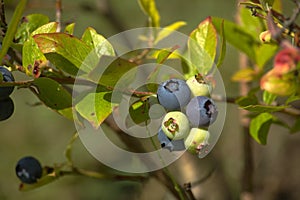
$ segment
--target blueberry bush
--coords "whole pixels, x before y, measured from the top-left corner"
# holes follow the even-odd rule
[[[138,140],[132,140],[111,118],[114,114],[118,114],[122,95],[127,95],[130,99],[130,104],[127,110],[126,124],[130,127],[134,124],[146,126],[151,122],[153,115],[151,108],[155,105],[164,112],[158,115],[161,123],[155,134],[148,138],[152,150],[162,149],[170,153],[186,152],[198,160],[206,156],[217,141],[219,135],[210,128],[220,123],[219,121],[226,113],[217,105],[226,103],[236,105],[240,112],[240,121],[230,122],[236,126],[241,126],[245,140],[243,145],[244,159],[244,168],[242,176],[242,186],[235,197],[243,199],[255,199],[255,185],[253,179],[253,154],[252,145],[254,141],[260,145],[267,145],[271,127],[278,126],[287,130],[292,134],[300,131],[300,110],[296,107],[300,97],[300,77],[299,73],[300,49],[300,27],[297,23],[297,18],[300,12],[300,3],[296,0],[291,1],[294,9],[288,11],[289,17],[283,12],[283,6],[286,2],[279,0],[246,0],[237,2],[238,13],[235,21],[211,16],[201,21],[187,37],[185,49],[181,52],[179,41],[172,40],[159,50],[156,45],[165,40],[187,23],[178,21],[161,28],[161,16],[154,0],[138,0],[137,4],[144,13],[148,33],[143,32],[134,38],[148,45],[144,48],[138,49],[122,54],[118,54],[118,46],[91,27],[87,27],[80,37],[74,35],[75,23],[61,23],[61,2],[57,1],[56,20],[51,21],[45,14],[33,13],[23,16],[28,0],[20,0],[9,22],[6,22],[5,5],[1,0],[1,16],[0,116],[1,123],[5,123],[13,114],[18,115],[18,109],[15,109],[11,94],[16,90],[28,90],[39,99],[38,106],[45,106],[59,115],[74,122],[77,127],[91,126],[96,130],[105,125],[125,144],[127,150],[140,153],[148,151],[145,144]],[[15,172],[20,181],[19,191],[30,191],[48,184],[67,175],[80,175],[97,179],[117,181],[129,181],[145,183],[153,178],[165,186],[174,199],[200,199],[193,191],[195,180],[189,180],[184,183],[166,166],[161,169],[143,173],[121,173],[112,170],[96,171],[85,169],[76,165],[72,153],[74,141],[80,137],[80,131],[76,131],[64,151],[66,162],[46,166],[31,155],[16,159]],[[213,78],[221,67],[228,52],[228,44],[240,52],[239,68],[230,79],[240,85],[239,96],[229,97],[223,94],[219,94],[216,88],[220,83]],[[138,73],[137,69],[148,64],[154,62],[154,67],[145,79],[145,84],[139,88],[126,87],[135,80]],[[161,67],[174,61],[179,62],[182,74],[168,73],[159,74]],[[196,177],[198,184],[208,180],[215,170],[202,177]],[[20,73],[26,76],[27,80],[19,80],[13,76]],[[80,86],[97,88],[94,90],[76,90]],[[119,81],[125,77],[120,86]]]

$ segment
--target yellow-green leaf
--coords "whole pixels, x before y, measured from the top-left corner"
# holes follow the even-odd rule
[[[76,104],[75,108],[78,113],[84,118],[88,121],[89,121],[92,126],[96,129],[100,126],[103,121],[110,115],[113,110],[113,108],[116,104],[111,103],[110,99],[111,99],[112,92],[108,91],[99,91],[97,92],[93,92],[89,93],[85,96]]]
[[[55,64],[57,68],[59,68],[68,73],[75,75],[79,69],[84,72],[88,72],[92,70],[95,65],[97,59],[92,54],[92,48],[77,38],[71,35],[64,33],[48,33],[44,34],[38,34],[33,36],[33,37],[39,48],[51,62]]]
[[[201,74],[207,74],[211,69],[213,67],[216,54],[217,42],[217,35],[216,30],[212,22],[210,16],[203,21],[199,24],[198,28],[195,29],[190,35],[188,42],[188,48],[190,55],[190,60],[192,63]]]
[[[175,30],[177,30],[181,27],[186,25],[186,22],[182,21],[178,21],[176,22],[171,24],[161,29],[158,33],[154,43],[156,44],[160,41],[172,34]]]
[[[255,70],[251,69],[253,68],[247,67],[249,68],[241,69],[234,74],[231,79],[233,80],[231,81],[240,82],[249,82],[253,80],[256,74]]]
[[[153,27],[160,27],[160,15],[157,9],[156,5],[155,0],[138,0],[140,6],[144,13],[149,16],[149,25]]]
[[[96,30],[90,27],[88,27],[84,33],[81,39],[84,42],[93,49],[95,50],[95,51],[99,58],[100,57],[103,55],[111,56],[115,56],[115,53],[112,45],[101,35],[96,32]]]

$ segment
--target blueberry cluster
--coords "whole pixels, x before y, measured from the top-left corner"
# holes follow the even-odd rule
[[[22,158],[18,161],[18,162],[15,169],[17,177],[21,180],[22,183],[31,184],[35,183],[41,178],[43,173],[43,169],[39,161],[35,158],[31,156],[27,156]]]
[[[158,102],[167,110],[167,112],[162,121],[160,129],[157,136],[162,148],[170,149],[170,151],[185,150],[185,149],[194,154],[200,154],[204,148],[208,145],[208,139],[210,134],[207,128],[216,120],[218,113],[217,108],[214,102],[210,97],[212,89],[211,85],[206,82],[202,76],[198,74],[185,81],[180,79],[170,79],[160,84],[157,91]]]
[[[0,121],[3,121],[9,118],[13,114],[14,110],[14,104],[11,98],[10,99],[10,94],[13,92],[14,88],[15,87],[12,86],[8,87],[0,87]],[[0,83],[3,82],[14,82],[14,78],[11,72],[6,68],[2,66],[0,66]]]

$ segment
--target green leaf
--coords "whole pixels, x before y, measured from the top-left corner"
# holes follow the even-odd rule
[[[299,132],[300,130],[300,118],[296,119],[296,120],[294,124],[291,128],[290,132],[293,134]]]
[[[252,68],[248,67],[247,68],[241,69],[234,73],[234,74],[231,78],[232,81],[239,82],[251,82],[255,77],[257,73]]]
[[[32,32],[41,26],[49,22],[49,18],[47,16],[40,14],[32,14],[24,17],[21,24],[16,33],[15,39],[19,43],[23,44],[29,37],[32,33]]]
[[[199,24],[198,28],[193,31],[190,35],[188,42],[188,48],[190,55],[191,62],[197,69],[201,74],[206,74],[210,71],[213,66],[215,57],[216,56],[217,40],[217,35],[216,30],[212,22],[210,16],[203,21]]]
[[[270,7],[271,8],[274,2],[274,0],[259,0],[260,4],[262,5],[263,9],[267,11]]]
[[[3,38],[1,51],[0,52],[0,61],[2,62],[3,59],[12,43],[16,33],[18,25],[25,9],[27,2],[27,0],[20,0],[20,1],[15,10],[11,20],[9,23],[7,31],[4,38]]]
[[[283,9],[282,2],[282,0],[275,0],[272,6],[272,9],[280,13],[282,13]]]
[[[51,22],[46,24],[45,24],[33,31],[29,37],[28,35],[28,40],[24,42],[23,48],[22,51],[22,62],[25,69],[27,75],[31,76],[36,75],[33,72],[34,68],[38,68],[46,63],[47,59],[34,40],[32,36],[36,34],[45,33],[51,33],[56,32],[57,24],[56,22]]]
[[[254,105],[258,104],[258,100],[256,96],[255,95],[251,95],[249,96],[244,96],[239,98],[234,102],[237,104],[241,107],[245,107],[247,106]]]
[[[269,91],[264,91],[263,94],[263,99],[264,103],[266,103],[268,105],[272,104],[275,100],[277,97],[278,96],[271,93],[267,92]]]
[[[165,27],[159,31],[156,38],[154,42],[156,44],[160,41],[172,34],[175,30],[177,30],[181,27],[186,25],[186,22],[182,21],[178,21],[176,22],[175,22]]]
[[[68,34],[73,35],[75,26],[75,23],[70,23],[72,24],[68,24],[65,28],[64,32]]]
[[[258,67],[263,68],[272,57],[274,56],[278,49],[278,45],[272,44],[267,44],[265,43],[255,47],[255,51],[256,63]]]
[[[33,76],[34,74],[33,75],[34,68],[39,67],[39,66],[44,64],[47,60],[47,59],[41,51],[36,43],[32,37],[28,37],[30,38],[24,43],[22,51],[22,62],[25,69],[27,75],[29,76]]]
[[[241,7],[239,11],[240,12],[241,22],[241,26],[246,29],[247,29],[247,32],[253,36],[251,37],[258,38],[259,34],[266,29],[266,26],[264,21],[260,18],[252,15],[252,14],[249,8]]]
[[[224,20],[224,33],[226,37],[227,42],[228,42],[235,47],[246,54],[248,57],[254,61],[256,61],[256,57],[255,48],[260,45],[260,43],[257,38],[255,38],[248,32],[246,28],[243,28],[239,26],[234,23],[224,19],[216,17],[212,17],[212,23],[213,23],[218,33],[222,32],[221,31],[221,24]]]
[[[115,53],[112,45],[101,35],[96,32],[97,31],[90,27],[88,28],[87,28],[83,35],[81,40],[84,42],[93,49],[94,49],[99,58],[103,55],[111,56],[115,56]]]
[[[260,3],[256,3],[249,1],[247,2],[240,2],[239,5],[241,5],[251,8],[256,8],[262,10],[262,7]]]
[[[49,78],[43,77],[42,78],[38,78],[34,80],[30,89],[34,92],[41,101],[47,106],[52,109],[59,110],[65,109],[71,107],[72,107],[72,97],[71,95],[62,85],[55,81]]]
[[[222,65],[225,58],[226,52],[226,37],[224,33],[224,21],[222,21],[222,22],[219,35],[221,39],[221,43],[219,56],[218,61],[216,65],[218,67],[220,67]]]
[[[157,11],[155,0],[138,0],[140,6],[144,13],[149,16],[149,25],[153,27],[160,27],[160,16],[158,10]]]
[[[129,108],[129,114],[126,119],[126,123],[127,127],[129,127],[131,123],[132,121],[133,123],[134,124],[140,124],[145,122],[150,119],[149,114],[150,105],[148,101],[149,100],[143,100],[145,101],[139,100],[137,101],[135,101]]]
[[[114,87],[122,77],[123,82],[119,84],[118,85],[118,86],[125,87],[133,81],[135,77],[136,73],[136,71],[132,71],[136,70],[137,64],[126,60],[121,58],[105,56],[102,56],[97,66],[89,74],[89,79],[94,82],[109,87]],[[131,73],[125,74],[131,70],[132,70]]]
[[[32,32],[31,36],[38,34],[47,33],[55,33],[57,29],[58,23],[56,22],[52,22],[45,24],[41,26],[34,31]]]
[[[163,49],[159,51],[157,57],[156,61],[158,64],[162,64],[173,54],[175,50],[179,48],[179,46],[175,46],[169,49]]]
[[[262,105],[250,105],[248,106],[242,107],[243,109],[253,112],[263,113],[264,112],[276,112],[281,111],[290,106],[278,106]]]
[[[77,112],[91,124],[95,129],[99,128],[99,127],[104,120],[112,113],[113,109],[117,104],[115,104],[111,102],[111,98],[112,92],[110,91],[104,91],[106,90],[102,91],[92,92],[88,94],[76,104],[75,108]]]
[[[250,135],[260,144],[265,145],[267,142],[267,138],[269,130],[270,127],[274,120],[274,116],[268,113],[262,113],[250,121]]]
[[[291,103],[292,102],[300,100],[300,95],[293,95],[289,96],[285,103],[287,105]]]
[[[71,35],[64,33],[48,33],[44,34],[38,34],[33,36],[33,37],[39,48],[51,62],[55,64],[57,68],[59,68],[75,76],[77,71],[74,72],[74,69],[80,70],[86,72],[86,73],[92,70],[95,65],[95,57],[92,53],[92,48],[77,38]],[[65,65],[66,63],[71,65]]]

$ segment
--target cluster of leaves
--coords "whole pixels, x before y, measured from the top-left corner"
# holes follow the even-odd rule
[[[22,22],[18,27],[14,26],[15,33],[4,38],[2,55],[8,45],[21,53],[22,63],[12,61],[10,67],[18,70],[24,73],[31,79],[21,86],[23,89],[25,84],[46,106],[69,119],[75,120],[80,124],[79,118],[83,117],[87,120],[96,128],[111,114],[113,107],[118,106],[117,102],[111,102],[110,96],[120,78],[131,69],[136,68],[147,59],[156,59],[158,65],[166,61],[176,48],[167,48],[164,50],[152,50],[147,52],[147,56],[138,62],[130,60],[126,55],[116,56],[114,48],[106,39],[92,28],[88,27],[80,38],[73,35],[73,32],[75,24],[70,24],[61,32],[57,32],[58,25],[57,22],[49,22],[49,17],[39,14],[32,14],[22,18]],[[187,72],[207,74],[212,67],[217,53],[217,34],[211,18],[207,18],[191,33],[188,45],[193,65],[190,65]],[[155,5],[155,1],[144,1],[140,0],[140,6],[149,18],[149,26],[154,27],[160,27],[160,17]],[[144,91],[145,95],[133,92],[134,94],[138,95],[139,101],[135,102],[129,111],[131,116],[138,120],[142,119],[147,120],[148,116],[141,116],[141,109],[145,103],[145,97],[151,96],[151,92],[156,93],[155,88],[148,87],[149,91]],[[72,92],[68,86],[74,84],[75,79],[85,85],[92,85],[98,88],[95,91],[80,95],[76,99],[72,98]],[[156,43],[170,35],[171,33],[185,24],[184,22],[178,21],[166,27],[153,36],[152,40]],[[100,78],[96,76],[106,62],[110,64]],[[15,12],[20,15],[21,11],[25,5],[22,0]],[[226,52],[222,52],[218,63],[220,65]],[[209,58],[202,59],[201,53],[205,51]],[[139,51],[134,56],[138,57]],[[79,117],[74,115],[74,111]]]
[[[254,0],[240,3],[240,9],[239,16],[241,21],[239,25],[233,22],[224,21],[224,30],[227,41],[248,57],[248,66],[239,70],[233,75],[232,80],[249,85],[250,90],[246,96],[242,96],[235,101],[241,108],[250,112],[249,117],[251,118],[250,129],[250,134],[259,144],[267,144],[267,137],[271,124],[276,124],[289,129],[291,133],[299,132],[299,111],[293,107],[293,103],[300,98],[299,75],[298,59],[300,55],[297,44],[299,32],[295,23],[296,17],[299,12],[299,4],[296,4],[298,8],[292,16],[286,17],[282,14],[282,2],[279,0],[266,0],[258,1]],[[279,112],[290,115],[295,118],[293,124],[285,122],[276,114]],[[215,19],[214,24],[220,23],[221,19]]]
[[[73,35],[75,24],[68,24],[63,31],[58,31],[58,22],[51,22],[47,16],[40,14],[32,14],[24,16],[19,24],[27,0],[21,0],[15,12],[2,43],[3,47],[0,56],[0,60],[11,49],[13,53],[10,60],[3,60],[7,66],[14,70],[20,71],[28,76],[28,81],[17,81],[9,84],[31,90],[44,105],[63,116],[81,125],[83,119],[87,120],[94,128],[98,128],[113,111],[118,106],[118,102],[112,102],[111,96],[113,90],[120,89],[120,92],[132,94],[137,98],[128,110],[129,114],[135,123],[143,123],[149,119],[147,108],[151,102],[151,98],[156,92],[156,87],[145,87],[143,91],[133,91],[129,88],[115,88],[118,81],[128,71],[138,67],[143,63],[154,61],[157,65],[162,64],[169,59],[176,59],[186,63],[186,75],[201,73],[206,76],[213,68],[215,59],[221,65],[225,55],[225,39],[223,33],[222,22],[216,25],[220,31],[219,36],[211,16],[201,22],[197,28],[191,33],[187,45],[187,50],[191,56],[191,62],[187,62],[184,58],[175,54],[177,44],[160,50],[148,48],[141,51],[131,52],[127,55],[116,55],[114,47],[100,34],[89,26],[80,38]],[[147,16],[150,27],[160,28],[160,16],[154,0],[138,0],[139,4]],[[154,44],[168,37],[174,31],[186,24],[180,21],[172,24],[156,32],[140,37]],[[65,165],[55,168],[48,173],[44,174],[41,181],[31,187],[23,183],[21,189],[26,190],[38,187],[54,180],[68,172],[63,172]],[[72,90],[75,83],[95,87],[96,91],[87,91],[74,95]],[[70,153],[66,153],[66,157],[70,161],[72,173],[78,173],[78,169],[73,167]],[[157,75],[154,71],[149,78],[149,82],[153,81]],[[97,75],[104,65],[106,68],[99,78]],[[218,41],[220,41],[221,51],[217,52]],[[9,85],[1,82],[2,87]],[[204,53],[209,56],[203,58]]]
[[[139,67],[141,63],[154,62],[161,64],[170,59],[178,59],[186,64],[185,76],[200,73],[205,76],[211,71],[215,61],[217,61],[217,66],[221,66],[226,52],[226,41],[248,56],[249,60],[249,66],[235,73],[231,80],[247,83],[252,87],[247,96],[243,96],[234,101],[242,108],[251,112],[250,134],[259,144],[266,144],[268,132],[271,124],[278,124],[288,128],[293,133],[300,129],[300,120],[295,120],[294,124],[288,124],[282,121],[275,113],[279,112],[292,113],[295,118],[299,116],[299,112],[292,107],[291,103],[300,99],[299,92],[298,62],[299,60],[298,43],[292,43],[288,40],[298,41],[299,32],[295,23],[282,15],[282,6],[280,0],[271,0],[249,1],[241,3],[240,14],[241,21],[240,25],[217,17],[209,17],[202,21],[196,29],[190,34],[187,43],[187,50],[190,56],[190,63],[176,54],[176,44],[161,50],[154,49],[132,52],[128,55],[116,55],[114,46],[93,28],[88,27],[80,38],[73,35],[75,24],[70,24],[58,32],[58,22],[50,22],[49,17],[39,14],[32,14],[21,18],[27,1],[21,0],[8,27],[5,37],[3,38],[0,59],[13,70],[17,70],[26,74],[30,80],[23,82],[8,83],[22,88],[28,88],[38,97],[43,104],[61,115],[80,124],[82,119],[86,120],[97,129],[119,104],[111,100],[112,92],[120,78],[129,70]],[[288,56],[287,61],[293,65],[289,70],[276,75],[275,85],[279,83],[287,73],[292,77],[296,84],[296,88],[286,96],[264,86],[261,80],[274,65],[272,59],[282,48],[286,49],[287,40],[294,56]],[[152,97],[155,92],[155,87],[148,86],[142,91],[133,91],[129,88],[122,88],[121,92],[132,94],[137,97],[128,111],[135,123],[142,123],[149,119],[147,111]],[[139,0],[139,5],[148,17],[149,27],[160,27],[160,16],[154,0]],[[150,44],[154,44],[167,37],[186,23],[180,21],[169,25],[159,31],[146,36]],[[96,91],[88,91],[79,95],[72,95],[72,88],[76,80],[79,84],[97,87]],[[269,31],[271,42],[263,42],[259,39],[259,35],[266,30]],[[100,78],[95,76],[106,63],[110,63]],[[11,55],[10,60],[2,60],[10,48]],[[155,71],[149,81],[155,78]],[[0,83],[3,87],[8,84]],[[285,89],[290,90],[288,84]]]

